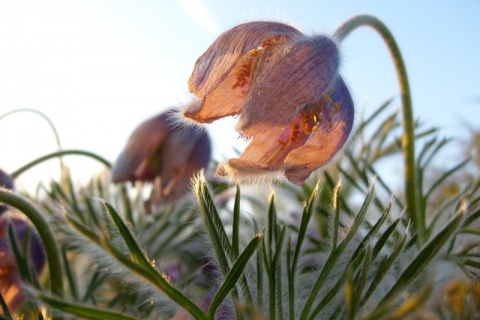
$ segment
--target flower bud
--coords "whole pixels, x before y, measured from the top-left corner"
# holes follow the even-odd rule
[[[11,223],[19,249],[25,248],[25,241],[27,241],[27,233],[29,243],[27,252],[22,254],[27,254],[26,258],[29,265],[33,267],[31,271],[35,272],[38,275],[45,265],[45,254],[43,245],[37,233],[31,227],[30,223],[26,220],[20,217],[6,213],[0,217],[0,292],[7,305],[8,309],[13,312],[19,309],[25,300],[26,295],[22,286],[21,277],[17,266],[17,262],[13,252],[8,231],[9,226]]]
[[[112,169],[112,181],[116,183],[126,181],[144,181],[153,183],[153,190],[147,205],[159,205],[179,199],[189,191],[190,181],[196,172],[208,166],[211,155],[210,139],[207,133],[198,127],[175,125],[171,118],[174,110],[170,110],[145,121],[137,127],[131,135],[124,150],[119,155]]]

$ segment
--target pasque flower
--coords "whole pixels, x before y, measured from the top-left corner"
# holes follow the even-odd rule
[[[153,190],[147,205],[152,204],[157,205],[176,200],[188,192],[191,179],[196,172],[208,166],[211,155],[211,149],[210,138],[206,132],[198,128],[190,126],[186,127],[174,123],[172,115],[177,110],[170,110],[145,121],[135,129],[129,138],[125,148],[118,157],[112,169],[112,182],[135,181],[148,181],[153,182]]]
[[[21,276],[19,273],[15,256],[13,252],[7,227],[11,224],[20,250],[26,249],[25,257],[32,267],[32,271],[38,274],[43,268],[45,264],[45,255],[42,243],[37,233],[31,228],[31,224],[25,219],[12,211],[8,211],[8,207],[4,205],[0,207],[0,292],[7,305],[8,309],[13,312],[20,308],[25,300],[25,292],[22,287]],[[7,189],[14,190],[14,183],[10,176],[0,169],[0,186]],[[27,240],[29,245],[25,247]]]
[[[28,243],[30,243],[25,254],[29,255],[27,259],[33,268],[33,272],[39,274],[45,265],[45,255],[43,246],[37,233],[32,228],[30,223],[22,217],[9,213],[5,213],[0,218],[0,292],[10,311],[17,311],[25,301],[25,292],[22,286],[21,277],[19,273],[15,256],[12,250],[12,247],[8,233],[8,225],[11,224],[20,249],[24,248],[28,233]]]
[[[220,164],[217,168],[217,175],[228,175],[233,178],[252,178],[275,172],[283,172],[287,179],[298,186],[315,170],[329,162],[339,151],[347,140],[352,128],[354,116],[353,103],[347,87],[338,73],[340,59],[337,44],[331,38],[320,35],[309,37],[292,27],[281,23],[259,21],[239,25],[223,33],[197,61],[189,81],[189,91],[203,100],[201,104],[192,105],[184,109],[184,116],[198,122],[209,123],[225,116],[240,115],[237,129],[242,137],[252,140],[240,158]]]
[[[6,172],[1,169],[0,170],[0,188],[4,188],[6,189],[13,190],[14,189],[14,185],[13,180]],[[5,205],[1,203],[0,204],[0,215],[8,209],[9,208]]]

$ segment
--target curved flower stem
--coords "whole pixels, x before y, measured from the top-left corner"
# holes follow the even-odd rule
[[[62,150],[59,135],[53,123],[48,116],[47,116],[43,113],[37,110],[33,109],[25,108],[21,108],[23,109],[18,109],[11,111],[8,112],[2,115],[0,115],[0,120],[10,115],[17,113],[24,112],[28,112],[33,113],[43,118],[48,124],[52,131],[54,135],[58,150]],[[65,168],[64,167],[64,164],[62,159],[61,156],[59,160],[61,169]]]
[[[56,157],[60,157],[66,155],[81,155],[95,159],[102,163],[107,167],[110,168],[111,166],[110,162],[102,157],[96,154],[87,151],[81,150],[76,150],[63,150],[51,153],[36,159],[16,170],[9,175],[14,179],[16,178],[24,172],[38,164],[45,161]]]
[[[405,167],[404,169],[405,177],[405,191],[407,207],[415,229],[419,233],[419,238],[422,243],[426,241],[427,235],[424,214],[419,210],[417,197],[416,176],[414,124],[411,96],[408,78],[404,62],[399,48],[392,34],[386,26],[378,19],[369,15],[358,15],[348,20],[337,29],[334,36],[339,41],[343,40],[354,30],[362,26],[368,26],[377,31],[385,42],[390,52],[395,66],[401,94],[403,119],[403,131],[402,142]]]
[[[0,187],[0,201],[12,207],[16,208],[28,217],[28,218],[36,228],[41,239],[44,247],[49,268],[51,289],[52,293],[60,297],[63,297],[63,277],[61,260],[56,241],[48,223],[43,216],[28,200],[9,190]]]

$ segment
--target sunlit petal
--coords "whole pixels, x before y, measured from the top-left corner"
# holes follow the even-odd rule
[[[247,95],[250,83],[250,76],[244,78],[242,86],[236,86],[238,79],[238,74],[244,66],[245,57],[240,59],[236,66],[231,71],[225,79],[209,94],[201,102],[196,104],[191,107],[184,110],[183,115],[188,118],[203,123],[210,123],[222,117],[239,114],[241,111]]]
[[[289,181],[300,186],[308,176],[315,170],[329,162],[339,151],[345,144],[351,131],[353,125],[354,115],[353,102],[346,86],[342,79],[338,77],[330,94],[322,101],[323,115],[318,128],[305,145],[290,152],[285,161],[286,170],[285,175]]]
[[[304,37],[288,44],[283,50],[277,50],[275,54],[252,84],[240,121],[237,128],[248,135],[253,135],[254,131],[265,130],[270,126],[276,124],[285,124],[291,121],[300,112],[302,107],[319,99],[330,86],[338,71],[339,59],[337,46],[330,38],[322,36]],[[249,127],[256,124],[256,130]]]
[[[217,39],[196,62],[191,76],[188,82],[190,92],[200,98],[204,97],[212,91],[225,79],[240,58],[248,52],[264,42],[277,36],[283,36],[288,38],[302,35],[299,31],[291,26],[275,22],[257,21],[238,25],[220,35]]]
[[[233,158],[235,159],[231,159],[226,163],[220,163],[217,168],[216,174],[220,176],[228,176],[232,180],[236,181],[251,180],[259,179],[263,176],[269,176],[279,170],[278,168],[248,160]]]

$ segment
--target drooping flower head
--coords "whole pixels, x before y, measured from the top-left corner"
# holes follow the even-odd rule
[[[352,99],[344,82],[338,73],[340,59],[337,45],[331,38],[320,35],[309,37],[292,27],[281,23],[259,21],[239,25],[223,33],[197,61],[189,81],[189,90],[202,100],[202,104],[188,107],[184,111],[184,116],[198,122],[209,123],[225,116],[240,115],[237,129],[242,136],[252,140],[240,158],[231,160],[218,166],[217,175],[228,175],[234,179],[255,177],[282,171],[290,182],[300,185],[315,170],[329,162],[339,151],[347,140],[353,125],[354,112]]]
[[[7,305],[9,310],[13,312],[19,309],[25,301],[25,292],[22,286],[20,273],[19,273],[15,256],[12,250],[12,246],[8,232],[8,225],[11,224],[13,228],[16,240],[20,249],[25,247],[25,243],[27,240],[29,245],[25,254],[28,255],[27,261],[29,261],[33,267],[32,271],[39,274],[45,265],[45,255],[42,243],[38,235],[31,226],[29,222],[22,217],[7,213],[0,216],[0,292]]]
[[[14,190],[14,185],[13,180],[6,172],[1,169],[0,170],[0,187],[3,188],[11,190]],[[8,209],[9,208],[5,205],[1,203],[0,204],[0,215]]]
[[[196,172],[208,166],[211,155],[210,139],[207,133],[195,127],[186,127],[173,124],[171,117],[175,110],[170,110],[145,121],[135,129],[129,138],[125,148],[118,157],[112,169],[112,181],[116,183],[126,181],[146,181],[154,183],[152,193],[148,203],[158,205],[170,201],[177,200],[188,192],[190,180]]]

